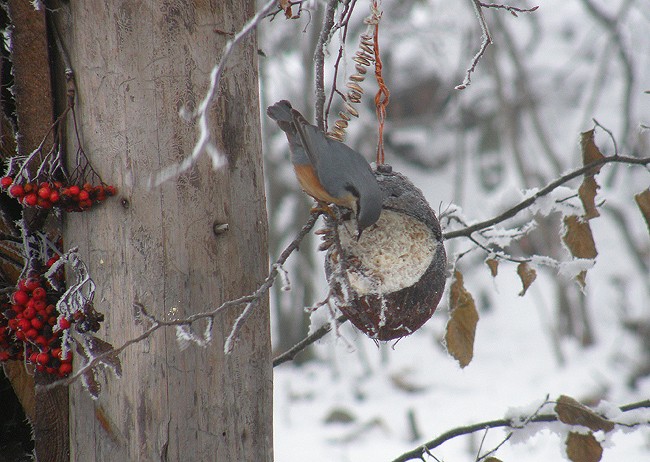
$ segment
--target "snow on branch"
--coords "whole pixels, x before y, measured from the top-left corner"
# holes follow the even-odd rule
[[[507,210],[497,216],[481,222],[479,222],[461,229],[447,232],[443,235],[445,240],[461,237],[469,237],[474,233],[491,227],[517,215],[518,213],[531,207],[538,199],[547,195],[565,183],[591,171],[595,168],[610,163],[621,163],[631,165],[637,165],[650,166],[650,157],[641,158],[615,155],[607,157],[604,157],[565,174],[551,182],[546,186],[540,189],[534,194]]]
[[[566,425],[567,432],[571,435],[571,429],[575,426],[589,429],[594,431],[601,430],[606,432],[615,428],[628,428],[650,424],[647,412],[632,412],[641,409],[650,409],[650,400],[646,400],[621,406],[607,413],[618,414],[613,418],[608,418],[597,413],[570,398],[562,396],[555,402],[546,400],[533,412],[526,416],[516,416],[477,423],[452,429],[410,451],[404,453],[391,462],[404,462],[412,460],[424,460],[425,454],[437,460],[430,450],[440,446],[444,443],[458,437],[497,428],[506,428],[511,430],[497,447],[487,453],[477,456],[477,460],[483,460],[492,454],[518,431],[526,429],[533,424],[540,423],[561,422]],[[539,413],[543,408],[552,403],[556,404],[553,413]]]

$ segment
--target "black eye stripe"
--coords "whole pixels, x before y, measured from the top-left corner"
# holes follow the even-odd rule
[[[351,193],[356,197],[359,198],[360,196],[359,192],[358,191],[354,186],[348,185],[344,187],[346,188],[345,189]]]

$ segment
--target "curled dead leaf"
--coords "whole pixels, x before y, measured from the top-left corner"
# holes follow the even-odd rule
[[[466,367],[472,360],[476,328],[479,318],[473,298],[464,286],[462,273],[456,270],[454,273],[454,280],[450,288],[450,319],[447,325],[446,330],[445,341],[448,352],[457,360],[462,368]]]
[[[585,434],[570,432],[567,437],[566,444],[566,452],[569,459],[573,462],[598,462],[601,460],[603,449],[600,444],[591,433]]]
[[[614,429],[615,425],[614,423],[597,414],[593,411],[576,400],[568,396],[563,395],[558,398],[555,408],[555,411],[560,421],[569,425],[580,425],[588,428],[594,431],[603,431],[608,432]]]
[[[579,196],[584,208],[585,212],[584,218],[587,220],[600,216],[599,212],[595,204],[595,198],[599,187],[593,175],[585,177],[578,191]]]
[[[524,296],[530,286],[536,278],[536,270],[528,265],[527,263],[523,262],[518,265],[517,269],[517,273],[521,279],[523,287],[518,296]]]
[[[646,190],[634,196],[636,202],[648,227],[648,231],[650,232],[650,189],[646,189]]]
[[[598,255],[595,244],[589,223],[577,216],[572,215],[564,217],[565,232],[563,240],[574,257],[592,259]]]
[[[498,273],[498,269],[499,261],[495,258],[490,258],[485,261],[485,262],[489,268],[491,273],[492,277],[496,277]]]
[[[286,19],[292,19],[293,17],[291,6],[291,4],[289,0],[279,0],[279,7],[284,11]]]
[[[594,259],[598,255],[589,222],[574,215],[564,217],[565,232],[563,236],[563,241],[573,257],[585,259]],[[576,278],[581,287],[585,286],[586,271],[582,271]]]
[[[587,165],[593,162],[603,159],[605,156],[600,151],[594,140],[594,129],[581,133],[581,146],[583,161],[583,165]],[[602,165],[590,169],[586,175],[594,175],[598,173],[602,167]]]

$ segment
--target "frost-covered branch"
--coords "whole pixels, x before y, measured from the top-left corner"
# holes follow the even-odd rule
[[[118,347],[107,349],[99,354],[93,356],[75,372],[64,380],[54,382],[42,387],[49,389],[59,386],[66,386],[91,373],[94,369],[108,361],[112,361],[124,350],[150,337],[153,333],[162,328],[169,327],[176,327],[180,340],[193,341],[198,344],[209,343],[211,336],[212,319],[227,309],[239,306],[246,305],[244,312],[240,315],[229,336],[229,343],[225,347],[232,347],[238,336],[240,330],[249,314],[248,307],[258,306],[259,302],[273,285],[279,273],[282,266],[293,252],[297,250],[304,237],[312,230],[321,212],[314,212],[298,234],[284,250],[273,265],[265,281],[252,293],[223,303],[212,310],[196,313],[183,319],[165,320],[158,319],[151,315],[139,301],[134,301],[134,308],[152,324],[140,335],[125,342]],[[191,327],[196,321],[208,319],[209,325],[202,339],[191,331]]]
[[[560,186],[588,172],[597,167],[610,163],[622,163],[632,165],[642,165],[646,166],[650,165],[650,157],[640,158],[615,155],[614,156],[604,157],[561,176],[544,187],[531,196],[524,200],[497,216],[492,218],[458,230],[446,232],[443,236],[445,240],[461,237],[468,237],[478,231],[491,227],[517,215],[520,212],[528,208],[540,198],[547,195]]]
[[[198,121],[199,131],[199,137],[195,144],[191,154],[180,163],[168,167],[158,174],[154,182],[156,186],[188,170],[205,151],[211,158],[214,169],[226,164],[226,157],[214,144],[211,139],[210,130],[212,123],[209,119],[209,110],[218,93],[222,75],[226,65],[236,46],[245,38],[258,27],[259,23],[277,6],[277,0],[268,0],[263,6],[227,43],[225,47],[219,63],[213,67],[210,76],[210,85],[203,99],[192,117]]]
[[[515,16],[517,16],[516,12],[533,12],[539,8],[536,6],[528,9],[518,8],[501,4],[493,4],[480,2],[479,0],[472,0],[472,4],[480,26],[482,35],[481,44],[478,51],[473,58],[467,71],[463,82],[455,87],[456,90],[462,90],[468,87],[471,82],[471,75],[475,70],[478,63],[485,53],[489,45],[493,43],[489,29],[483,13],[483,8],[504,9],[508,11]]]
[[[416,448],[401,455],[391,462],[405,462],[411,460],[424,460],[425,455],[430,454],[429,451],[439,446],[448,441],[460,436],[468,435],[488,429],[501,428],[508,428],[515,431],[523,428],[532,423],[556,422],[561,420],[557,413],[550,414],[533,414],[524,418],[506,418],[487,421],[455,428],[448,431]],[[650,400],[646,400],[621,406],[618,408],[623,414],[638,409],[646,409],[650,408]],[[634,422],[611,422],[616,426],[629,428],[640,425],[646,425],[650,423],[642,418]]]

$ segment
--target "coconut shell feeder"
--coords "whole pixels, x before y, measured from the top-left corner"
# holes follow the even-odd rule
[[[444,291],[447,261],[439,222],[423,195],[405,176],[393,171],[389,165],[379,165],[375,174],[385,197],[381,216],[376,224],[366,229],[358,241],[355,220],[347,209],[332,206],[339,219],[327,216],[321,248],[327,250],[325,265],[327,279],[337,306],[355,326],[371,338],[382,341],[397,339],[409,335],[419,328],[433,315]]]

